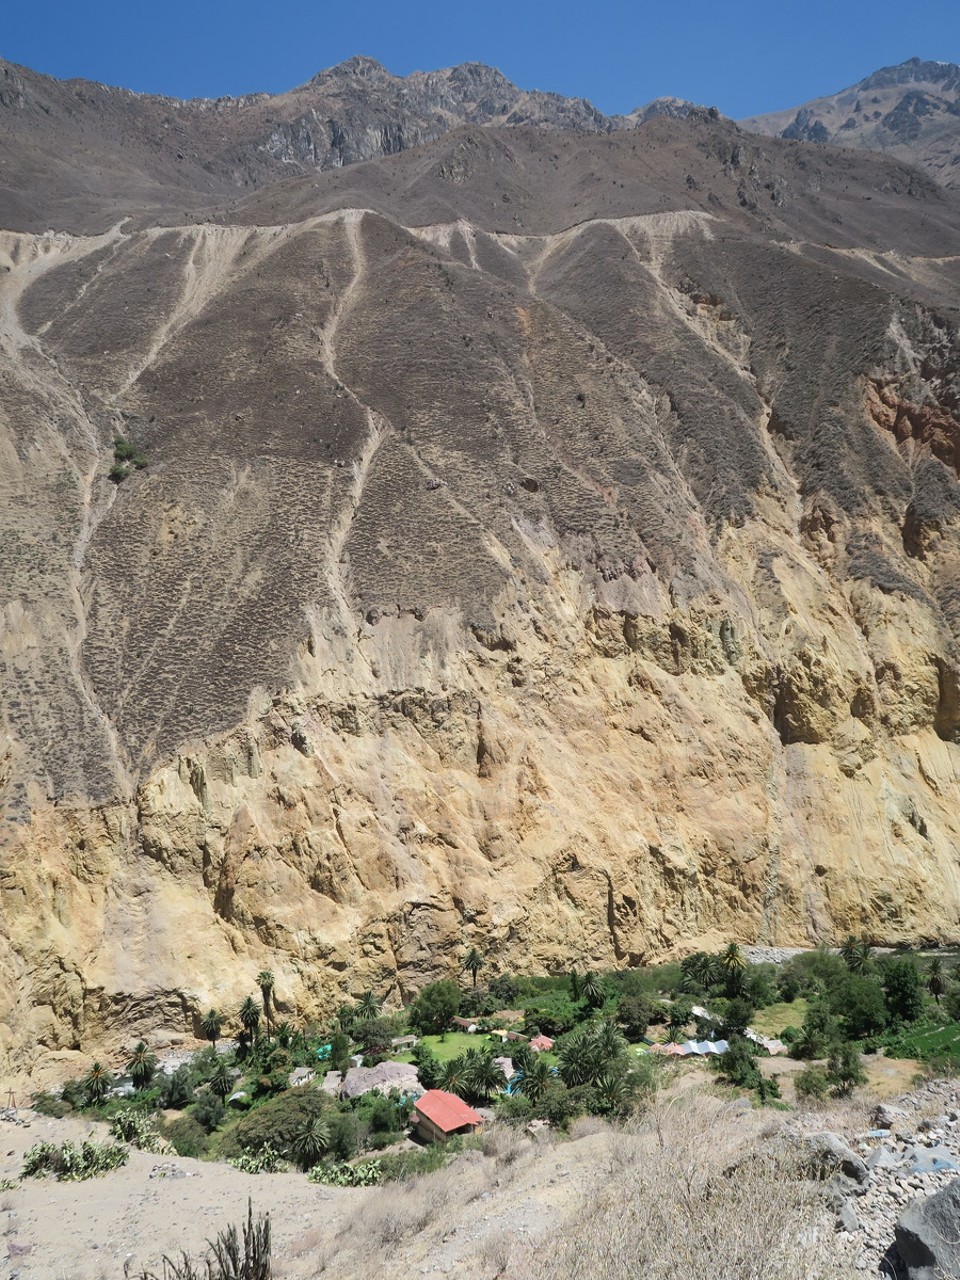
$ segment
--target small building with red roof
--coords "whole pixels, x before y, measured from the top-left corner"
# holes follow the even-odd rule
[[[453,1135],[474,1132],[482,1123],[482,1117],[456,1095],[443,1090],[430,1089],[414,1102],[418,1135],[431,1142],[445,1142]]]
[[[540,1034],[529,1041],[530,1047],[534,1052],[548,1052],[552,1050],[554,1046],[554,1041],[550,1037]]]

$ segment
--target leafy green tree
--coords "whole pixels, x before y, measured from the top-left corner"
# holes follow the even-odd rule
[[[291,1148],[301,1170],[307,1171],[315,1166],[322,1158],[330,1146],[331,1136],[331,1126],[324,1116],[315,1116],[307,1121],[295,1131],[292,1139]]]
[[[465,1054],[442,1064],[440,1087],[446,1091],[462,1096],[468,1089],[468,1072]]]
[[[113,1083],[113,1077],[107,1068],[99,1061],[95,1061],[81,1082],[82,1095],[87,1106],[98,1107],[102,1105]]]
[[[146,1089],[153,1079],[157,1066],[157,1057],[149,1051],[144,1041],[140,1041],[135,1047],[130,1061],[127,1065],[127,1070],[136,1089],[141,1090]]]
[[[484,962],[484,958],[476,947],[471,947],[464,960],[463,967],[464,971],[470,972],[472,979],[472,985],[475,990],[477,984],[477,975]]]
[[[890,1020],[896,1024],[915,1022],[923,1010],[923,984],[917,964],[912,956],[893,957],[884,966],[882,979]]]
[[[222,1016],[215,1008],[211,1008],[201,1019],[201,1028],[204,1034],[211,1042],[215,1050],[217,1042],[221,1035],[223,1022]]]
[[[859,1039],[876,1034],[886,1025],[888,1014],[884,993],[879,982],[873,974],[851,971],[839,985],[830,993],[829,1002],[831,1010],[839,1019],[844,1036],[849,1039]]]
[[[737,997],[730,1000],[722,1017],[722,1032],[725,1037],[736,1036],[743,1036],[748,1028],[755,1011],[750,1001],[742,997]]]
[[[239,1019],[244,1030],[251,1039],[255,1037],[258,1030],[261,1014],[261,1008],[253,998],[248,996],[241,1006],[239,1013]]]
[[[927,989],[939,1005],[942,997],[946,991],[946,982],[943,969],[943,963],[941,957],[934,957],[928,962],[926,975]]]
[[[617,1019],[630,1041],[639,1041],[645,1036],[654,1012],[652,999],[644,995],[631,995],[620,998],[617,1008]]]
[[[693,1007],[692,1002],[687,998],[677,998],[669,1007],[667,1027],[671,1037],[681,1038],[693,1015],[692,1011]]]
[[[791,1055],[796,1058],[807,1059],[824,1057],[840,1038],[839,1026],[831,1013],[828,1003],[823,999],[812,1002],[808,1007],[800,1032],[791,1049]]]
[[[832,1087],[832,1092],[838,1097],[848,1096],[856,1086],[866,1083],[867,1079],[859,1054],[854,1046],[847,1041],[834,1046],[830,1054],[826,1070],[826,1076]]]
[[[438,1033],[447,1029],[452,1019],[459,1012],[461,995],[459,987],[451,980],[441,980],[427,985],[410,1007],[408,1016],[411,1025],[422,1034]]]
[[[944,1005],[944,1010],[947,1016],[950,1020],[955,1022],[960,1021],[960,983],[953,981],[947,987]]]
[[[272,997],[275,984],[274,974],[268,970],[262,970],[257,974],[256,981],[260,989],[262,1000],[263,1015],[267,1026],[268,1036],[272,1031]]]
[[[421,1043],[416,1046],[413,1052],[414,1063],[417,1067],[417,1075],[422,1086],[426,1090],[440,1087],[443,1077],[443,1065],[440,1060],[427,1045]]]
[[[165,1078],[161,1088],[159,1103],[163,1110],[184,1110],[194,1099],[194,1090],[190,1065],[183,1063],[170,1076]]]
[[[351,1058],[351,1045],[350,1038],[340,1031],[331,1038],[331,1050],[329,1060],[330,1069],[340,1073],[340,1088],[342,1089],[346,1074],[352,1065]]]

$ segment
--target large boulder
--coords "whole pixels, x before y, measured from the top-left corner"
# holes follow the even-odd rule
[[[895,1228],[895,1239],[902,1263],[904,1280],[942,1280],[946,1277],[960,1277],[960,1177],[931,1197],[911,1203],[902,1213]]]
[[[869,1179],[870,1173],[863,1159],[847,1145],[839,1135],[826,1131],[805,1136],[805,1142],[811,1153],[815,1166],[824,1178],[828,1178],[832,1175],[841,1174],[857,1185],[864,1185]]]

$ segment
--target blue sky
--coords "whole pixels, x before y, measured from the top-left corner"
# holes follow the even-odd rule
[[[789,106],[851,84],[874,69],[912,56],[960,62],[960,2],[953,0],[804,0],[685,0],[681,3],[614,0],[533,2],[529,0],[420,0],[416,2],[284,0],[167,0],[149,5],[136,0],[6,0],[0,34],[0,56],[58,76],[81,76],[138,90],[184,96],[213,96],[257,90],[279,91],[309,79],[316,71],[360,52],[376,58],[398,75],[472,60],[493,64],[522,86],[587,97],[606,112],[625,111],[663,93],[690,98],[737,117]]]

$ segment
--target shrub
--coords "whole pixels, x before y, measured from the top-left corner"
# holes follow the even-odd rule
[[[850,1094],[856,1086],[866,1083],[867,1077],[862,1067],[859,1053],[854,1045],[847,1043],[833,1047],[828,1062],[826,1075],[832,1086],[832,1091],[836,1097],[844,1097]]]
[[[826,1098],[830,1088],[830,1082],[824,1069],[818,1066],[809,1065],[797,1074],[794,1080],[795,1087],[798,1097],[807,1100],[821,1101]]]
[[[42,1142],[32,1147],[25,1153],[22,1177],[41,1177],[51,1174],[59,1181],[80,1181],[104,1174],[128,1163],[129,1155],[127,1148],[111,1143],[100,1144],[85,1141],[80,1143],[66,1142],[59,1144]]]
[[[408,1151],[385,1155],[378,1158],[382,1182],[395,1181],[402,1182],[422,1174],[433,1172],[442,1167],[452,1153],[450,1143],[446,1145],[438,1144],[414,1151]]]
[[[158,1101],[161,1108],[165,1110],[183,1110],[194,1101],[195,1091],[191,1076],[191,1069],[189,1065],[184,1064],[179,1067],[169,1076],[165,1076],[161,1082]]]
[[[377,1185],[382,1180],[381,1160],[369,1160],[354,1165],[346,1164],[320,1164],[311,1169],[307,1176],[307,1180],[312,1183],[349,1187],[361,1187]]]
[[[319,1090],[304,1086],[294,1090],[290,1090],[266,1102],[244,1117],[226,1137],[221,1151],[227,1159],[246,1153],[255,1153],[269,1145],[286,1158],[292,1158],[294,1139],[309,1123],[336,1105]]]
[[[226,1109],[222,1100],[214,1092],[206,1091],[199,1094],[193,1107],[192,1118],[209,1133],[218,1127],[226,1113]]]
[[[136,1108],[126,1107],[117,1111],[111,1121],[110,1135],[148,1153],[163,1154],[169,1152],[169,1145],[158,1131],[156,1117]]]
[[[73,1109],[69,1102],[48,1092],[41,1092],[32,1097],[32,1107],[38,1114],[57,1119],[62,1118],[70,1113]]]
[[[254,1152],[245,1152],[229,1159],[228,1163],[239,1171],[248,1174],[275,1173],[286,1171],[289,1167],[289,1163],[268,1143]]]
[[[193,1116],[183,1115],[169,1123],[164,1130],[164,1136],[179,1156],[199,1158],[205,1154],[209,1146],[209,1138],[206,1130]]]

